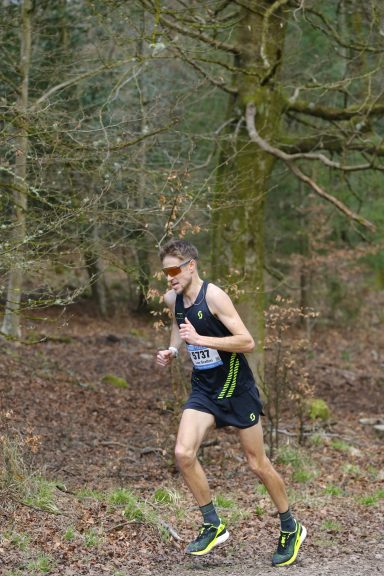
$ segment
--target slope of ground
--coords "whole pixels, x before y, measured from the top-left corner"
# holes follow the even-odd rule
[[[229,523],[231,538],[226,545],[205,558],[191,559],[183,554],[183,547],[195,534],[201,518],[174,465],[173,448],[182,398],[181,386],[172,384],[178,377],[155,367],[154,352],[167,335],[155,333],[149,321],[125,315],[105,321],[93,319],[86,309],[77,306],[61,317],[51,310],[49,338],[36,345],[4,345],[1,354],[1,439],[11,439],[38,473],[51,484],[35,479],[39,494],[18,504],[11,496],[25,480],[19,470],[3,491],[1,507],[0,573],[5,576],[44,574],[71,576],[98,575],[121,576],[164,573],[188,576],[199,574],[253,575],[276,573],[269,565],[278,534],[278,519],[264,489],[251,474],[239,448],[235,431],[230,429],[212,433],[200,454],[222,515]],[[383,524],[384,482],[383,444],[371,425],[361,424],[361,418],[382,418],[383,364],[380,355],[384,336],[378,328],[355,330],[352,340],[348,329],[318,331],[314,338],[314,353],[310,368],[317,394],[330,404],[333,420],[310,435],[304,449],[295,446],[294,423],[285,415],[282,427],[286,431],[275,464],[288,483],[293,510],[308,527],[309,534],[298,563],[290,569],[299,576],[338,574],[342,576],[380,573],[384,562]],[[127,388],[118,388],[102,379],[109,373],[127,380]],[[9,462],[2,461],[3,470],[11,468]]]

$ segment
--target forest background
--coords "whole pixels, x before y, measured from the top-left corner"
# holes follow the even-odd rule
[[[53,420],[59,422],[79,398],[72,396],[73,386],[95,385],[99,415],[113,397],[116,417],[133,395],[135,368],[125,360],[137,350],[144,388],[150,399],[153,384],[164,386],[165,374],[146,373],[153,349],[167,342],[167,319],[160,296],[166,287],[159,271],[158,248],[170,237],[189,238],[200,249],[200,272],[230,293],[259,346],[251,361],[266,400],[266,437],[271,456],[300,473],[309,484],[317,477],[299,460],[311,452],[308,437],[334,443],[351,417],[373,424],[358,443],[376,445],[382,432],[382,338],[384,271],[382,176],[384,168],[383,86],[384,6],[380,0],[209,0],[54,1],[2,0],[0,4],[1,61],[0,80],[0,215],[3,393],[1,420],[2,442],[1,492],[7,504],[3,542],[9,556],[8,574],[42,572],[45,558],[51,574],[72,565],[64,546],[84,546],[88,532],[99,539],[95,547],[101,555],[101,530],[106,548],[116,545],[107,539],[105,527],[77,526],[69,540],[55,538],[60,559],[40,550],[44,531],[23,549],[27,512],[45,509],[36,500],[42,489],[59,491],[55,475],[69,482],[66,463],[56,462],[65,436],[77,438],[76,419],[57,435],[48,422],[54,405],[65,402]],[[172,433],[151,438],[149,454],[163,459],[164,482],[169,486],[175,415],[186,393],[189,366],[182,360],[172,373],[173,386],[159,409]],[[369,491],[376,512],[382,501],[382,459],[359,465],[348,476]],[[139,499],[128,488],[104,506],[127,507],[133,498],[143,519],[142,500],[154,489],[151,465],[141,463],[142,470],[134,480]],[[99,424],[103,440],[118,449],[122,433],[132,439],[146,409],[137,403],[135,417],[121,429]],[[106,454],[95,457],[94,488],[116,490],[116,478],[109,484],[100,472]],[[101,514],[97,497],[85,506],[78,496],[72,514]],[[280,441],[295,441],[294,457],[285,462]],[[174,493],[166,489],[164,498],[177,518]],[[44,473],[47,480],[36,480],[36,469],[47,465],[50,457],[52,468]],[[125,568],[126,558],[116,556],[110,574]],[[139,452],[148,448],[148,438],[136,438]],[[242,518],[237,521],[243,542],[248,541]],[[330,448],[351,458],[349,447]],[[88,475],[78,470],[78,481],[89,484]],[[235,440],[229,435],[227,448],[235,454]],[[342,535],[342,525],[323,529]],[[47,394],[47,382],[62,384]],[[79,562],[76,573],[92,574]],[[86,396],[90,415],[96,399]],[[163,521],[162,530],[171,535],[174,529]],[[106,342],[121,348],[112,354]],[[44,421],[37,423],[36,404]],[[337,392],[329,386],[330,380],[340,386]],[[148,560],[148,571],[160,547]],[[78,482],[68,492],[78,495]],[[66,447],[76,452],[76,440]],[[49,526],[59,534],[62,526]]]

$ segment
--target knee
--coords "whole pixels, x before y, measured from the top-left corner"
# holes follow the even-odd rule
[[[196,454],[194,450],[190,448],[186,447],[182,445],[176,445],[175,450],[175,454],[176,462],[180,469],[184,469],[189,467],[193,465],[196,459]]]
[[[261,480],[263,481],[269,473],[272,466],[269,460],[265,455],[262,459],[258,459],[251,455],[248,458],[248,464],[253,473]]]

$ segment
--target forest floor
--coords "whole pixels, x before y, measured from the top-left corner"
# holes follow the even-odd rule
[[[195,535],[200,522],[200,515],[174,464],[173,449],[182,400],[180,387],[172,384],[171,372],[157,368],[154,362],[156,350],[168,337],[153,330],[151,321],[132,315],[119,314],[108,320],[95,319],[87,306],[78,305],[62,313],[57,310],[48,310],[44,331],[48,338],[36,345],[4,345],[0,353],[0,432],[2,443],[2,500],[0,508],[0,575],[5,576],[33,576],[43,574],[58,576],[140,576],[156,574],[187,576],[213,575],[256,576],[291,570],[296,576],[339,575],[369,576],[384,573],[384,444],[371,425],[360,423],[362,418],[383,419],[384,332],[380,322],[371,319],[340,328],[324,327],[315,330],[309,372],[316,386],[316,396],[326,400],[333,414],[327,424],[314,424],[303,448],[295,443],[295,422],[283,413],[281,445],[273,461],[286,481],[294,513],[308,528],[308,537],[294,566],[282,569],[271,568],[271,559],[278,537],[278,518],[264,489],[248,469],[234,429],[225,429],[211,434],[200,454],[221,515],[227,522],[231,536],[227,543],[202,559],[185,556],[184,547]],[[128,388],[116,387],[103,377],[111,373],[127,380]],[[29,329],[38,332],[42,327],[31,317]],[[186,360],[180,371],[188,375],[189,366]]]

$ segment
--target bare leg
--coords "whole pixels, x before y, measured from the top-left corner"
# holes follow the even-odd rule
[[[287,511],[289,506],[287,494],[283,480],[273,467],[270,461],[265,454],[263,439],[263,433],[260,420],[255,426],[248,428],[239,430],[240,440],[249,465],[251,469],[260,479],[265,486],[278,510],[278,512],[282,513]]]
[[[191,409],[185,409],[182,416],[179,427],[175,450],[176,461],[181,471],[185,481],[196,500],[199,506],[203,506],[212,501],[211,493],[205,473],[197,459],[197,452],[209,429],[214,426],[214,417],[210,414]]]

